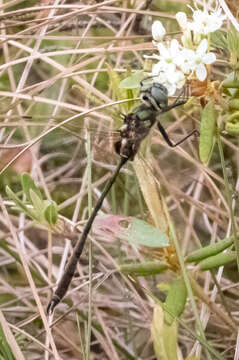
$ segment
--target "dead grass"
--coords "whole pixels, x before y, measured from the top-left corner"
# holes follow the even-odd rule
[[[123,78],[128,69],[142,69],[145,55],[152,52],[150,17],[162,16],[175,32],[174,13],[185,8],[183,2],[162,2],[162,11],[154,2],[145,10],[145,1],[136,1],[131,9],[126,1],[80,2],[42,1],[40,6],[21,1],[9,1],[1,6],[1,39],[2,47],[0,71],[1,147],[5,148],[1,168],[15,159],[17,145],[22,146],[16,160],[2,175],[1,197],[0,204],[1,242],[6,246],[0,248],[0,322],[12,353],[17,360],[56,359],[84,359],[82,352],[86,342],[89,290],[88,251],[86,250],[70,289],[50,320],[46,315],[46,307],[56,283],[59,279],[72,248],[88,217],[87,158],[84,127],[96,127],[99,135],[92,138],[92,197],[95,204],[117,161],[117,155],[113,154],[113,139],[106,133],[119,125],[118,104],[112,97],[112,87],[108,76],[109,66]],[[163,301],[164,293],[156,287],[158,283],[170,284],[179,271],[175,247],[147,251],[147,257],[167,260],[172,269],[161,275],[131,279],[117,272],[118,264],[129,261],[145,261],[143,251],[115,238],[90,235],[93,246],[91,359],[156,359],[151,339],[150,330],[155,299],[149,293]],[[216,150],[209,166],[201,165],[198,155],[198,139],[193,138],[173,150],[167,147],[156,129],[152,134],[144,159],[174,223],[183,256],[199,246],[215,242],[218,237],[223,238],[230,234],[230,215],[224,192],[224,182],[219,156]],[[200,286],[194,292],[194,298],[207,341],[220,353],[222,359],[236,359],[238,310],[238,273],[234,263],[216,270],[218,288],[210,272],[203,272],[193,265],[188,270]],[[49,233],[24,215],[12,210],[11,203],[3,190],[7,183],[16,193],[20,191],[19,175],[28,170],[46,198],[56,200],[61,214],[57,232]],[[151,224],[152,216],[141,194],[133,167],[129,165],[121,174],[112,192],[103,205],[101,213],[140,217]],[[179,322],[179,360],[193,354],[206,360],[205,344],[198,342],[195,327],[195,313],[189,300]],[[174,110],[170,119],[165,117],[164,123],[171,138],[177,140],[195,127],[199,128],[199,104],[194,103],[184,109]],[[238,141],[234,138],[222,138],[227,167],[231,169],[231,184],[238,192]],[[236,223],[238,224],[238,202],[236,196],[233,202]],[[225,69],[217,67],[217,77],[222,81]],[[68,132],[62,127],[63,120]]]

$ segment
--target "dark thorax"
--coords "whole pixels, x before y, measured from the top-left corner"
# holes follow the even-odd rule
[[[157,112],[150,108],[146,104],[142,104],[133,111],[133,112],[124,116],[124,125],[120,128],[120,132],[121,140],[115,143],[115,151],[122,157],[127,158],[132,161],[138,151],[140,145],[143,139],[148,136],[149,133],[152,126],[155,124]]]

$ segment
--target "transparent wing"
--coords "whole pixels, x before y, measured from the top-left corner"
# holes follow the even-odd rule
[[[83,119],[79,119],[66,123],[67,118],[60,117],[51,119],[45,116],[34,117],[30,116],[26,116],[22,117],[12,116],[7,123],[0,123],[4,129],[4,133],[1,146],[2,152],[0,163],[1,169],[5,167],[15,159],[12,165],[12,169],[16,171],[21,170],[29,171],[32,163],[31,143],[34,143],[34,148],[38,147],[38,151],[37,155],[41,164],[49,160],[60,158],[60,163],[64,163],[70,160],[76,162],[85,157],[86,153],[85,148],[87,133],[90,134],[91,142],[91,146],[93,153],[93,161],[96,154],[96,160],[100,161],[100,157],[105,158],[107,152],[113,159],[114,155],[114,142],[119,139],[119,130],[113,130],[113,122],[108,122],[105,126],[103,121],[98,121],[95,119]],[[26,132],[30,141],[25,141],[27,137]],[[23,165],[28,158],[27,164]],[[38,139],[35,143],[33,139]]]

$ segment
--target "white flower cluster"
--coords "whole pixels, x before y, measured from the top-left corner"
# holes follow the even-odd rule
[[[173,95],[177,89],[181,89],[185,83],[186,79],[196,75],[200,81],[204,81],[207,76],[207,69],[205,65],[212,64],[216,59],[215,53],[209,52],[209,44],[208,42],[209,34],[219,29],[222,25],[225,16],[221,14],[222,10],[220,7],[210,12],[206,9],[202,10],[195,10],[191,9],[193,12],[192,20],[188,21],[186,14],[183,12],[177,12],[176,18],[183,32],[181,45],[176,39],[163,43],[162,40],[166,32],[165,28],[160,21],[155,21],[152,26],[153,43],[159,51],[159,55],[155,54],[147,57],[152,58],[159,61],[152,67],[152,76],[157,77],[157,81],[165,85],[168,89],[169,95]]]

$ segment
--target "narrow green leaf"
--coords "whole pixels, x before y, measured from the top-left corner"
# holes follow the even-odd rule
[[[229,79],[227,79],[222,82],[222,87],[225,88],[239,89],[239,80]]]
[[[8,245],[7,242],[2,239],[0,241],[0,248],[2,249],[12,257],[16,260],[17,263],[22,264],[20,257],[17,252],[13,251]],[[40,281],[40,283],[44,285],[45,283],[45,279],[42,279],[41,275],[38,271],[33,268],[31,268],[30,271],[34,279],[36,279]]]
[[[13,251],[8,245],[5,240],[1,239],[0,240],[0,248],[1,248],[6,251],[9,255],[15,259],[16,261],[17,262],[21,264],[21,260],[20,257],[17,252]]]
[[[44,212],[44,216],[45,220],[50,224],[48,225],[55,225],[57,221],[58,217],[58,215],[57,206],[55,202],[51,201],[49,205],[45,208]]]
[[[43,200],[38,196],[34,190],[30,189],[29,192],[31,201],[33,205],[35,216],[37,221],[41,223],[44,219],[43,212],[45,207],[44,200]]]
[[[193,252],[187,256],[186,261],[189,262],[195,262],[197,263],[202,260],[209,257],[217,254],[221,252],[233,244],[233,238],[226,238],[226,239],[218,241],[217,243],[206,246],[199,249]]]
[[[165,350],[166,348],[167,358],[169,360],[173,360],[177,359],[178,335],[177,322],[175,321],[171,324],[170,325],[165,322],[164,321],[163,328],[163,335]]]
[[[151,326],[151,336],[152,336],[155,353],[158,360],[173,360],[177,359],[177,322],[175,322],[170,326],[165,323],[164,318],[164,314],[163,310],[159,304],[154,307],[153,320]]]
[[[137,175],[138,180],[144,199],[146,203],[152,219],[155,226],[163,235],[169,239],[171,235],[170,230],[170,226],[166,203],[162,194],[158,190],[158,186],[149,168],[145,162],[137,156],[136,156],[134,160],[133,165]],[[141,152],[144,145],[142,143],[141,148]],[[170,242],[168,239],[168,243]]]
[[[2,359],[7,360],[15,360],[15,358],[12,352],[11,347],[10,347],[4,332],[1,323],[0,326],[0,356],[4,356],[3,357]]]
[[[147,261],[149,262],[137,263],[123,264],[119,266],[119,271],[127,275],[140,276],[149,276],[154,274],[158,274],[168,269],[168,265],[165,263],[161,261]]]
[[[26,206],[22,200],[18,198],[12,190],[7,186],[6,187],[6,192],[9,198],[11,198],[15,203],[19,209],[19,210],[23,212],[29,216],[33,219],[35,219],[35,215],[33,211]]]
[[[229,108],[232,110],[239,110],[239,99],[231,99],[229,102]]]
[[[239,83],[237,72],[233,71],[226,75],[225,74],[225,78],[223,82],[222,83],[222,88],[224,93],[229,96],[234,98],[238,98],[237,93],[238,95]],[[230,106],[230,101],[229,103],[229,108]]]
[[[210,158],[213,149],[214,143],[214,137],[216,129],[217,113],[215,106],[213,102],[211,102],[206,105],[202,112],[201,116],[200,133],[200,137],[199,152],[202,163],[207,163]]]
[[[236,61],[237,56],[238,58],[239,50],[239,36],[237,32],[233,27],[232,30],[227,33],[227,38],[228,48],[231,54],[235,60],[233,61]]]
[[[214,47],[219,48],[226,50],[227,50],[227,39],[225,35],[225,32],[221,31],[222,30],[218,30],[210,34],[211,36],[211,43],[212,43]]]
[[[30,189],[32,189],[42,200],[42,197],[40,189],[35,185],[34,181],[29,174],[25,173],[21,176],[21,182],[24,194],[25,194],[28,201],[31,201],[30,194]]]
[[[228,116],[226,116],[226,122],[225,129],[230,135],[237,136],[239,135],[239,111],[232,111],[234,112]],[[230,104],[237,101],[237,109],[239,109],[239,101],[235,99],[230,101]],[[233,109],[235,110],[235,108]]]
[[[233,261],[236,260],[236,252],[234,251],[232,252],[224,253],[220,253],[214,256],[212,256],[201,261],[199,264],[200,269],[204,271],[212,269],[212,268],[221,266]]]
[[[160,230],[139,219],[133,218],[131,223],[128,228],[123,231],[122,233],[123,237],[131,243],[131,244],[142,245],[150,247],[161,247],[168,246],[169,244],[169,240],[167,235]]]
[[[238,120],[238,122],[227,122],[225,128],[225,129],[227,132],[229,134],[233,136],[239,136],[239,122]],[[239,117],[238,119],[239,120]]]
[[[165,320],[167,324],[171,324],[174,320],[174,318],[178,318],[183,313],[186,302],[187,296],[187,291],[183,278],[179,277],[181,278],[176,279],[170,287],[169,291],[167,295],[166,300],[163,307],[164,307],[165,313]]]

